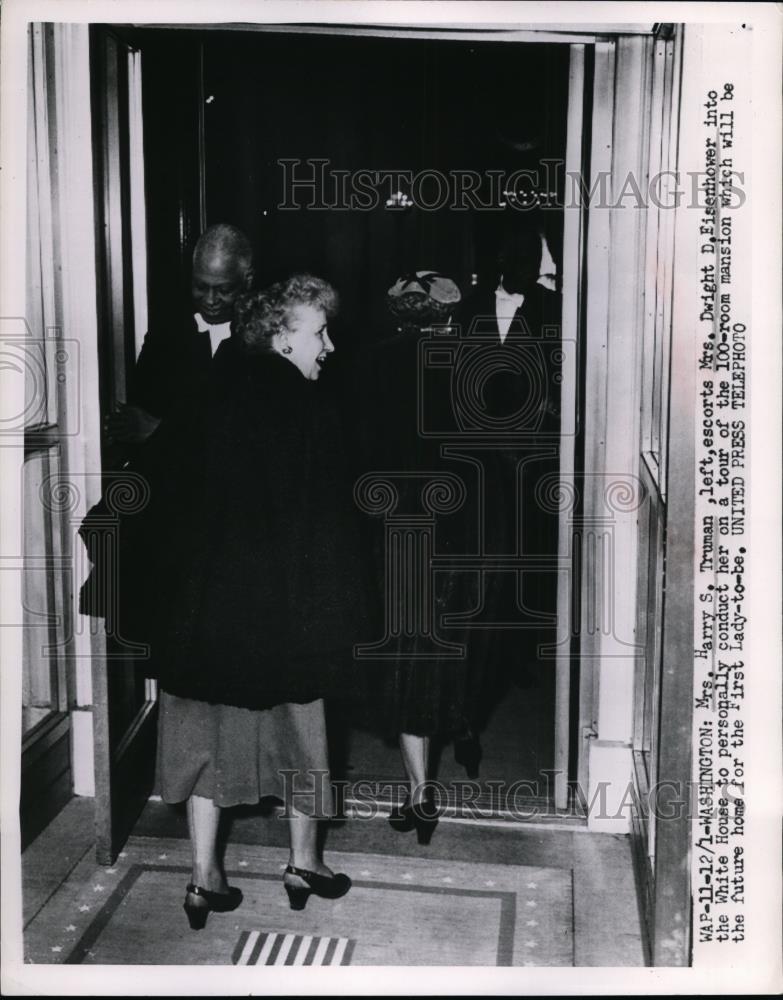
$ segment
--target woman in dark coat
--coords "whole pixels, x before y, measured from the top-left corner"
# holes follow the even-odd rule
[[[402,832],[416,830],[419,843],[428,844],[437,822],[438,807],[430,777],[430,740],[459,738],[465,731],[481,685],[481,666],[475,632],[447,617],[466,616],[481,603],[477,574],[447,563],[479,551],[477,498],[479,485],[477,470],[463,455],[446,453],[447,429],[453,422],[450,371],[421,362],[425,342],[433,346],[438,335],[447,353],[457,337],[446,334],[446,324],[461,298],[455,282],[435,272],[422,271],[401,278],[390,290],[386,301],[399,324],[397,334],[378,342],[363,356],[359,384],[364,476],[367,494],[390,492],[384,531],[377,530],[374,537],[375,573],[383,604],[385,626],[382,640],[361,651],[369,666],[377,659],[372,679],[380,693],[367,699],[384,707],[378,723],[387,736],[397,736],[409,787],[404,803],[392,809],[391,826]],[[434,334],[428,323],[438,323],[441,332]],[[441,560],[435,571],[432,558]]]
[[[387,629],[383,641],[365,655],[385,657],[392,667],[383,672],[384,727],[398,735],[410,789],[402,806],[393,810],[390,824],[402,832],[416,831],[421,844],[431,838],[438,814],[432,783],[428,784],[430,738],[455,741],[455,757],[476,778],[481,751],[475,732],[498,687],[505,622],[518,619],[516,577],[494,568],[498,556],[513,556],[519,548],[520,510],[524,510],[524,552],[533,538],[533,551],[557,552],[550,521],[537,511],[534,492],[529,485],[521,507],[517,496],[521,450],[551,452],[559,427],[554,409],[558,372],[548,370],[544,330],[555,325],[556,296],[539,285],[543,250],[539,232],[515,229],[499,250],[497,280],[489,295],[458,310],[459,293],[453,282],[434,271],[404,276],[390,290],[387,301],[399,324],[398,334],[375,345],[360,381],[367,398],[362,405],[374,470],[369,475],[395,498],[387,507],[387,533],[375,564],[385,603]],[[500,337],[496,299],[500,290],[514,300],[507,331]],[[522,659],[518,640],[511,646],[515,663]]]
[[[174,532],[181,542],[173,550],[178,579],[165,608],[157,654],[162,687],[158,763],[162,797],[167,802],[187,801],[194,871],[184,904],[192,926],[202,926],[209,910],[231,910],[242,900],[238,889],[229,889],[215,852],[220,809],[274,794],[285,801],[290,824],[291,854],[284,881],[293,908],[302,908],[310,892],[333,899],[345,893],[351,885],[346,875],[334,875],[316,854],[316,818],[332,813],[322,697],[345,692],[352,650],[362,619],[358,549],[351,489],[343,459],[337,413],[317,379],[333,347],[326,325],[336,309],[336,292],[320,279],[301,275],[237,301],[232,336],[217,353],[212,398],[204,416],[203,463],[193,462],[184,476]]]

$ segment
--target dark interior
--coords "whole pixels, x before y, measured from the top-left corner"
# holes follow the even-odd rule
[[[384,294],[399,275],[428,267],[454,278],[465,296],[475,284],[495,279],[493,246],[502,225],[535,225],[544,232],[560,276],[562,272],[562,209],[523,211],[496,203],[489,170],[504,174],[540,168],[542,161],[564,161],[569,56],[567,46],[375,38],[248,31],[172,32],[147,28],[134,34],[144,39],[144,101],[150,314],[163,313],[172,300],[172,274],[179,274],[183,291],[187,287],[190,253],[203,223],[230,222],[246,230],[257,250],[257,276],[262,285],[297,271],[309,271],[331,280],[341,295],[341,313],[332,328],[343,364],[358,350],[395,331]],[[384,204],[390,184],[380,184],[380,205],[369,210],[280,209],[286,197],[282,159],[303,161],[315,158],[328,161],[327,178],[336,171],[477,170],[483,178],[477,195],[488,210],[443,208],[389,210]],[[483,779],[540,780],[541,771],[554,766],[554,660],[538,661],[528,643],[510,643],[505,679],[485,713]],[[339,739],[337,773],[401,774],[397,749],[358,733],[353,740]],[[537,187],[555,189],[562,205],[562,171],[554,167]],[[463,776],[447,751],[442,758],[439,777]],[[337,197],[333,183],[326,185],[324,201]],[[422,198],[436,197],[433,187],[421,187]],[[296,176],[310,176],[310,168],[302,162]],[[296,195],[297,204],[307,204],[307,193]]]

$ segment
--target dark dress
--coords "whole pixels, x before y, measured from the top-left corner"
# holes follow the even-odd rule
[[[169,498],[170,540],[160,585],[154,652],[162,688],[158,765],[163,799],[174,802],[199,793],[222,805],[250,802],[270,793],[288,799],[281,772],[297,771],[298,808],[305,812],[329,808],[323,697],[352,691],[352,648],[361,635],[365,604],[359,580],[357,525],[336,408],[321,384],[308,382],[288,360],[277,355],[242,357],[231,339],[218,348],[201,444],[177,456],[177,485]],[[168,422],[173,445],[176,440],[176,416]]]
[[[552,637],[535,623],[554,609],[555,574],[523,573],[499,568],[499,557],[556,555],[557,515],[541,511],[536,499],[536,486],[558,470],[560,334],[558,297],[536,285],[513,320],[506,341],[501,345],[496,321],[494,291],[468,300],[457,316],[451,333],[421,333],[413,328],[381,342],[366,355],[359,380],[364,389],[360,423],[364,430],[364,474],[386,482],[396,501],[373,532],[375,574],[385,613],[386,630],[374,653],[390,657],[379,661],[374,674],[384,711],[381,723],[387,731],[441,736],[458,735],[469,727],[480,728],[494,703],[506,662],[521,663],[541,639]],[[465,491],[461,500],[433,511],[425,484],[457,479]],[[430,549],[411,573],[410,551],[421,544]],[[425,589],[426,621],[410,612]],[[428,655],[439,642],[459,648],[459,652]],[[525,621],[527,607],[540,611]]]
[[[479,677],[474,667],[473,634],[461,623],[447,621],[447,615],[470,615],[478,605],[480,588],[479,573],[449,565],[449,559],[478,551],[478,471],[472,462],[442,453],[443,438],[437,434],[452,407],[447,383],[421,379],[420,352],[423,335],[413,328],[377,344],[361,358],[357,380],[362,389],[358,423],[362,431],[362,471],[370,497],[374,480],[385,481],[394,498],[392,507],[378,518],[365,513],[365,531],[368,536],[380,609],[380,632],[373,647],[364,652],[370,703],[383,707],[374,724],[389,736],[401,733],[448,736],[465,730]]]

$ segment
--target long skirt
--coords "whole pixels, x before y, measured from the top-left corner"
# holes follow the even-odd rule
[[[158,784],[161,796],[168,803],[182,802],[194,794],[210,799],[220,808],[253,803],[270,796],[281,799],[286,805],[304,814],[325,817],[334,814],[328,762],[324,705],[321,699],[304,704],[282,704],[266,710],[259,711],[186,699],[162,691],[160,696],[157,761]]]

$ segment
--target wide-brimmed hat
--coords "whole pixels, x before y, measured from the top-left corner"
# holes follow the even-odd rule
[[[456,282],[434,270],[422,270],[401,276],[387,292],[387,305],[394,316],[403,322],[420,325],[447,320],[461,300],[461,294]]]

